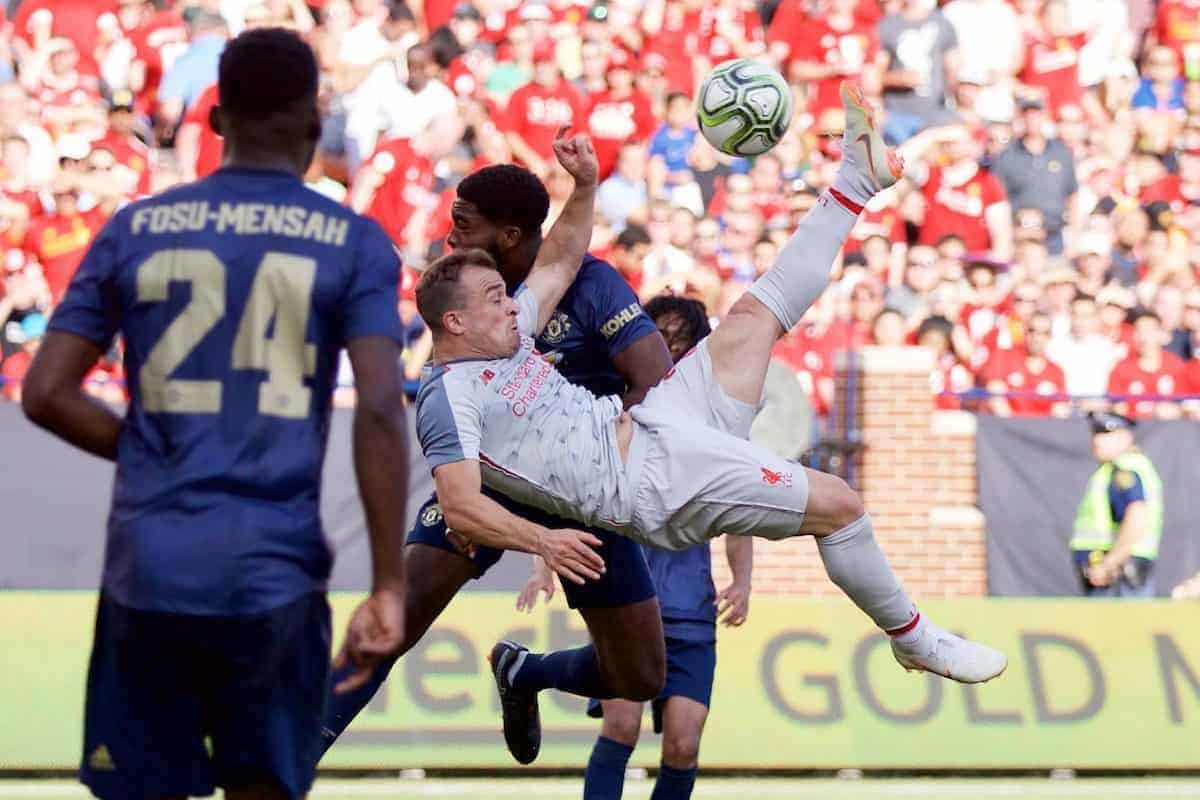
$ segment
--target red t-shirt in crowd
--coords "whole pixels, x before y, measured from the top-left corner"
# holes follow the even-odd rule
[[[868,208],[860,215],[846,242],[845,252],[849,253],[860,252],[865,241],[873,236],[882,236],[893,244],[905,242],[907,237],[904,219],[897,208],[891,205],[874,210]]]
[[[1109,378],[1108,393],[1112,395],[1126,395],[1135,396],[1144,395],[1168,397],[1180,396],[1187,393],[1188,382],[1182,360],[1169,352],[1163,351],[1159,368],[1151,372],[1140,368],[1136,354],[1131,356],[1116,364]],[[1153,418],[1156,400],[1131,400],[1129,404],[1130,415],[1139,418]]]
[[[628,141],[647,141],[657,127],[651,102],[644,93],[634,90],[628,97],[614,98],[611,91],[606,91],[593,96],[587,115],[587,128],[592,140],[598,161],[600,178],[604,179],[611,173],[615,166],[621,145]]]
[[[101,98],[99,79],[78,70],[72,79],[56,82],[43,82],[30,94],[40,109],[47,109],[98,104]]]
[[[945,392],[963,393],[975,387],[975,377],[968,366],[952,354],[947,352],[938,360],[931,375],[931,387],[934,395],[935,407],[939,409],[960,409],[963,405],[962,399],[956,396],[941,394]]]
[[[818,331],[811,325],[801,324],[777,341],[772,350],[772,358],[781,361],[794,371],[817,416],[825,416],[829,411],[824,399],[817,390],[817,384],[823,378],[832,378],[834,374],[834,351],[836,346],[828,331]]]
[[[219,102],[218,84],[212,84],[203,91],[184,116],[184,123],[194,123],[200,125],[200,133],[195,171],[198,179],[206,177],[220,168],[223,152],[223,140],[211,128],[208,121],[210,112]]]
[[[12,190],[0,188],[0,196],[12,202],[22,204],[28,209],[31,220],[45,213],[45,208],[38,192],[27,189]]]
[[[1184,61],[1184,46],[1190,43],[1200,43],[1200,0],[1159,0],[1155,25],[1156,37],[1159,43],[1170,47],[1176,51],[1182,67]]]
[[[93,237],[102,227],[106,220],[102,212],[97,208],[85,213],[78,213],[67,216],[57,214],[41,217],[32,222],[26,235],[25,250],[41,264],[43,272],[55,303],[61,300]]]
[[[730,9],[713,4],[706,4],[701,11],[699,22],[700,52],[705,55],[713,67],[736,57],[733,46],[718,30],[718,25],[724,18],[728,18],[740,36],[741,41],[752,44],[764,42],[763,24],[757,10],[753,8],[745,8],[740,4],[735,8]]]
[[[993,205],[1007,199],[1004,187],[997,178],[985,170],[979,168],[965,181],[955,184],[950,184],[941,168],[930,168],[928,179],[922,188],[927,207],[924,222],[921,226],[918,239],[921,244],[935,245],[945,236],[953,234],[962,238],[968,251],[987,251],[991,245],[984,212]]]
[[[1045,417],[1050,415],[1055,401],[1054,396],[1066,394],[1065,377],[1061,368],[1043,357],[1041,366],[1036,372],[1032,369],[1023,349],[1013,350],[1000,350],[993,354],[983,369],[981,376],[985,385],[997,381],[1004,383],[1006,391],[1018,394],[1035,393],[1041,397],[1009,397],[1008,402],[1014,416],[1028,416]]]
[[[578,92],[566,81],[560,80],[554,87],[545,87],[533,81],[519,88],[510,96],[504,122],[506,130],[519,134],[526,143],[545,160],[553,162],[553,142],[560,127],[565,125],[575,127],[585,119],[584,102]]]
[[[137,98],[138,110],[143,113],[151,113],[156,109],[158,88],[165,73],[179,56],[186,51],[188,45],[187,32],[181,15],[168,9],[156,12],[127,35],[134,48],[134,62],[143,64],[145,72],[145,83]]]
[[[365,214],[379,223],[396,245],[403,245],[405,229],[417,208],[435,202],[436,198],[431,194],[435,178],[432,165],[427,158],[416,153],[411,147],[410,140],[397,138],[381,142],[367,164],[383,177],[383,183],[376,191]]]
[[[95,75],[98,71],[94,56],[99,36],[98,19],[104,14],[116,14],[116,0],[22,0],[13,19],[13,34],[32,46],[30,19],[37,11],[49,11],[52,16],[51,36],[67,38],[75,44],[80,55],[79,70]]]
[[[151,184],[151,153],[147,146],[135,136],[120,136],[110,131],[102,138],[92,143],[93,149],[105,149],[112,152],[117,162],[136,173],[138,177],[137,192],[143,195],[149,193]]]
[[[1053,113],[1064,105],[1078,104],[1083,94],[1078,75],[1079,54],[1088,39],[1085,33],[1066,36],[1051,36],[1044,34],[1031,37],[1027,40],[1024,65],[1018,77],[1022,83],[1045,90],[1049,110]]]
[[[999,302],[993,304],[969,302],[964,304],[960,312],[959,322],[966,330],[971,339],[976,342],[981,342],[997,328],[1003,318],[1004,313],[1009,310],[1009,298],[1006,297]]]
[[[693,56],[701,51],[701,13],[697,11],[686,12],[675,18],[668,8],[661,30],[656,34],[646,36],[643,54],[654,53],[666,60],[664,75],[669,91],[685,93],[690,97],[695,95],[695,78],[693,70]]]
[[[1186,392],[1191,395],[1200,395],[1200,354],[1185,362]]]
[[[795,32],[788,61],[818,62],[828,64],[838,63],[846,66],[851,72],[822,79],[813,82],[814,91],[810,98],[808,111],[816,116],[829,109],[841,107],[839,87],[843,80],[858,81],[865,66],[873,62],[879,52],[879,40],[873,26],[854,21],[850,28],[845,30],[835,30],[825,19],[811,19],[800,30]]]
[[[18,397],[19,386],[27,373],[32,360],[29,354],[23,350],[18,350],[5,359],[0,367],[0,375],[4,396],[9,400],[15,402]]]

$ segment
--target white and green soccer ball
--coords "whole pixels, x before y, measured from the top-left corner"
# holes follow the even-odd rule
[[[697,101],[697,117],[699,128],[705,139],[717,149],[729,155],[751,157],[765,153],[777,144],[786,132],[791,121],[793,104],[790,88],[780,74],[763,63],[752,59],[740,59],[722,63],[702,83]]]

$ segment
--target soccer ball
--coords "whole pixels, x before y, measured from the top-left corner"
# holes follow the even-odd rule
[[[740,59],[720,64],[701,85],[697,103],[697,117],[699,128],[707,141],[719,150],[729,155],[750,157],[762,154],[774,147],[785,134],[791,121],[793,103],[789,86],[777,72],[760,62],[750,59]]]

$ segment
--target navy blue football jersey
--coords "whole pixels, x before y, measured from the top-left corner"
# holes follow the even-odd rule
[[[92,244],[50,326],[107,347],[118,332],[123,338],[130,400],[120,438],[103,579],[105,593],[131,608],[190,614],[256,615],[324,587],[332,563],[318,515],[319,487],[339,350],[356,337],[402,337],[397,305],[399,261],[388,238],[376,224],[308,189],[293,175],[265,170],[223,169],[209,178],[130,205],[118,212]]]
[[[562,299],[536,342],[537,349],[572,383],[583,386],[596,395],[621,395],[626,391],[625,380],[612,363],[613,358],[642,337],[657,330],[652,320],[645,314],[632,289],[619,272],[608,263],[587,254],[575,280]]]

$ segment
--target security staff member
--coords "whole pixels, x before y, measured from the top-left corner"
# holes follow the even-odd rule
[[[1152,573],[1162,535],[1163,491],[1161,480],[1153,464],[1135,445],[1133,433],[1134,421],[1116,413],[1101,412],[1088,414],[1093,433],[1093,453],[1101,464],[1091,477],[1077,511],[1070,546],[1087,595],[1099,597],[1148,597],[1154,594]]]

